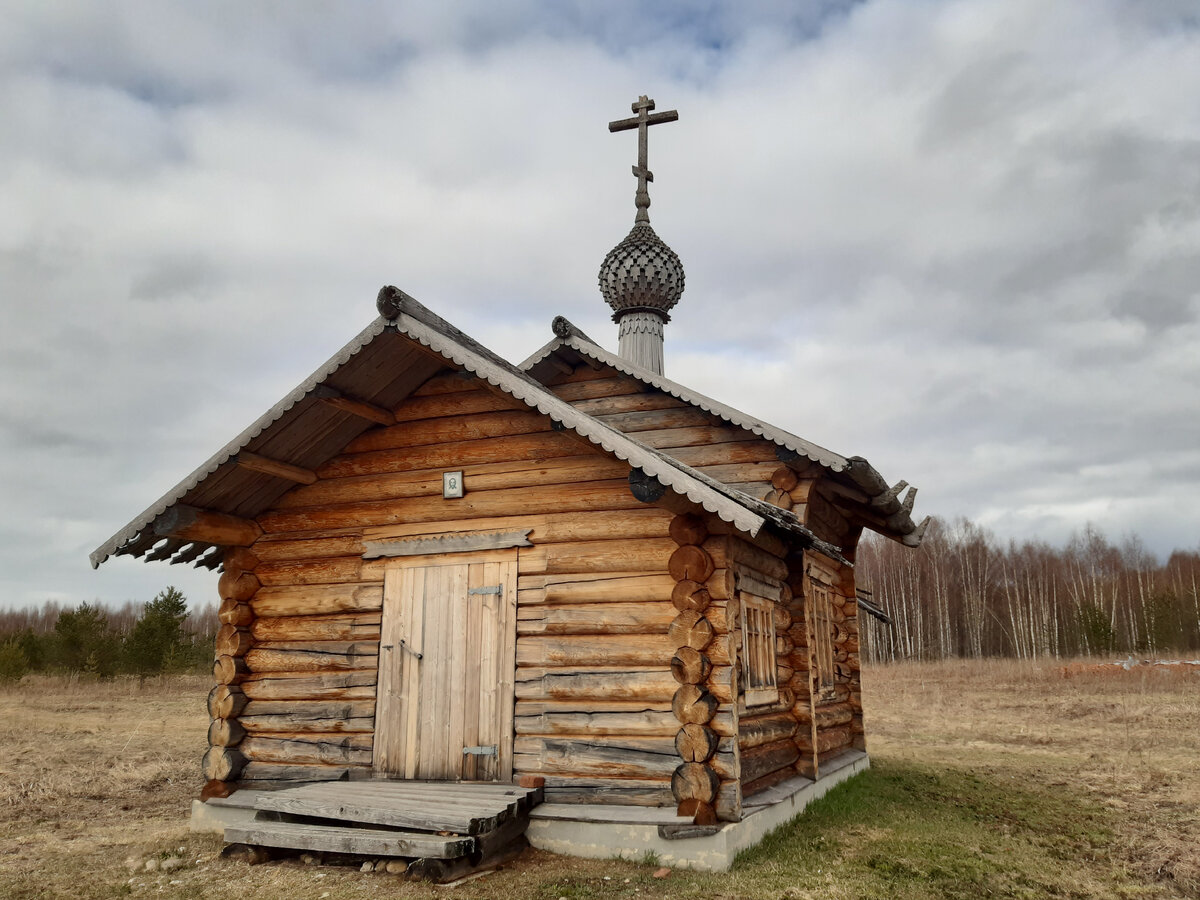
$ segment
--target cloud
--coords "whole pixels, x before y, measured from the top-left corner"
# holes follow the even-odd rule
[[[378,285],[394,282],[515,361],[541,343],[556,312],[613,346],[616,334],[594,284],[600,259],[632,223],[634,139],[605,131],[640,92],[681,113],[680,122],[651,131],[652,221],[686,265],[688,287],[667,331],[668,375],[838,451],[868,456],[888,478],[920,485],[919,511],[976,518],[1006,537],[1061,540],[1090,520],[1113,535],[1137,531],[1158,554],[1196,545],[1200,516],[1180,500],[1200,489],[1196,426],[1200,392],[1200,196],[1197,23],[1187,4],[1106,2],[1051,7],[1029,0],[780,4],[552,4],[530,1],[501,4],[108,5],[75,10],[42,3],[9,14],[0,33],[0,281],[5,287],[0,345],[0,432],[10,532],[0,555],[8,601],[148,598],[172,579],[206,600],[213,576],[117,560],[91,575],[85,554],[277,400],[370,320]]]

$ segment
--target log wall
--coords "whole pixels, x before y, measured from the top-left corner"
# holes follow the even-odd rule
[[[257,520],[264,533],[251,549],[228,561],[221,582],[223,627],[210,706],[214,721],[204,765],[211,795],[234,781],[248,786],[345,777],[370,772],[385,559],[363,560],[364,542],[457,531],[529,529],[533,546],[519,549],[514,773],[545,776],[547,798],[568,801],[671,805],[673,776],[679,764],[669,630],[676,617],[669,563],[678,546],[670,534],[671,513],[636,501],[628,487],[628,464],[608,458],[470,377],[452,375],[433,378],[396,410],[397,424],[370,429],[317,470],[315,482],[297,487]],[[442,471],[462,469],[465,497],[442,499]]]

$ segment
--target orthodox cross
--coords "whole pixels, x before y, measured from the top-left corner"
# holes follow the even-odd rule
[[[653,114],[649,114],[655,107],[655,102],[643,94],[631,107],[636,116],[632,118],[610,122],[608,128],[611,133],[638,128],[638,164],[632,168],[632,173],[639,179],[635,201],[637,209],[635,224],[649,224],[648,208],[650,204],[648,189],[648,183],[653,181],[653,174],[648,168],[648,126],[678,120],[678,111],[672,110]]]

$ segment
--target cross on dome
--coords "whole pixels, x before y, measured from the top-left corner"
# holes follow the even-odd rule
[[[638,115],[628,119],[613,121],[607,125],[610,133],[638,128],[638,164],[632,168],[632,173],[639,179],[635,201],[637,209],[635,224],[649,224],[648,208],[650,204],[648,189],[648,183],[653,181],[653,174],[648,167],[648,126],[655,125],[678,120],[678,112],[674,110],[650,114],[655,108],[655,101],[642,94],[632,105],[631,110]]]

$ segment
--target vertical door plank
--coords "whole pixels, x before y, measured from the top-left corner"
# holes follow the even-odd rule
[[[517,567],[515,562],[499,563],[502,587],[499,628],[502,644],[498,666],[499,739],[498,744],[498,771],[495,776],[502,782],[511,782],[513,775],[513,752],[515,689],[515,672],[517,601]]]
[[[482,595],[479,611],[481,620],[481,642],[480,665],[481,674],[480,695],[480,741],[484,744],[499,744],[498,718],[497,643],[499,635],[497,624],[498,598],[496,594]],[[485,780],[497,780],[496,757],[480,757],[479,766],[480,777]],[[484,583],[494,584],[499,583],[499,563],[484,563]]]
[[[393,643],[398,631],[400,592],[402,572],[393,568],[385,573],[383,608],[380,636],[381,650],[379,656],[372,764],[375,771],[390,772],[395,763],[395,731],[391,725],[397,713],[398,681],[395,656],[382,649],[383,644]]]
[[[443,622],[447,635],[445,680],[447,713],[444,726],[447,776],[457,780],[462,778],[464,757],[462,750],[464,746],[465,656],[464,626],[468,612],[468,602],[476,599],[467,595],[469,566],[465,564],[446,569],[449,580],[446,598],[446,617]]]
[[[468,603],[464,640],[465,652],[464,707],[464,731],[463,738],[465,746],[475,746],[487,743],[483,736],[486,732],[481,729],[480,689],[481,683],[480,655],[482,603]],[[468,588],[484,587],[484,566],[480,564],[470,564],[468,572]],[[480,778],[477,755],[464,757],[463,779],[476,780]]]
[[[421,706],[421,682],[424,659],[418,660],[413,653],[405,651],[404,674],[404,693],[406,706],[405,745],[405,778],[416,778],[420,760],[420,745],[419,741]],[[424,654],[425,581],[428,571],[424,569],[411,569],[412,580],[410,585],[406,587],[411,613],[405,634],[410,650]]]

